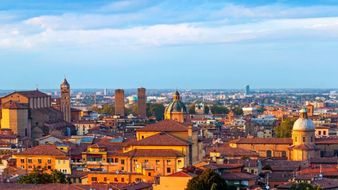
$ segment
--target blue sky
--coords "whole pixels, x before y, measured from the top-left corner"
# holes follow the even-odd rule
[[[37,85],[41,88],[57,88],[66,75],[73,88],[133,88],[141,86],[148,88],[242,88],[249,83],[253,88],[338,88],[338,1],[331,0],[283,1],[244,0],[230,1],[208,0],[210,1],[192,0],[173,1],[169,0],[125,0],[119,1],[93,0],[0,0],[0,63],[1,67],[0,82],[0,89],[34,89]]]

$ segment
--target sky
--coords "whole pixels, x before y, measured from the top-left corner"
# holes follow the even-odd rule
[[[0,0],[0,89],[57,89],[66,76],[72,88],[133,88],[140,87],[164,89],[174,88],[185,89],[219,89],[242,88],[249,83],[252,88],[338,88],[338,0],[306,0],[302,1],[292,0],[204,0],[119,0],[112,1],[102,0]]]

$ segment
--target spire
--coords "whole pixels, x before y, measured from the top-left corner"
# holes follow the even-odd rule
[[[70,86],[66,78],[65,77],[61,85],[61,88],[69,88]]]
[[[176,101],[180,100],[180,95],[178,91],[176,89],[176,91],[173,96],[173,99]]]
[[[308,117],[307,112],[307,108],[302,108],[299,112],[300,114],[300,118],[307,119]]]

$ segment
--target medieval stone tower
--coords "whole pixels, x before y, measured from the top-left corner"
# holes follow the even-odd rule
[[[63,114],[63,119],[68,122],[71,122],[71,113],[70,90],[70,86],[68,82],[65,77],[65,79],[60,86],[61,90],[61,98],[60,103],[61,111]]]

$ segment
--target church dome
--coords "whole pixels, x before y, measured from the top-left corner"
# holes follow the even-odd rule
[[[178,112],[187,113],[187,109],[185,105],[180,99],[180,95],[178,91],[176,91],[173,96],[173,101],[166,107],[165,112],[167,113]]]
[[[308,109],[304,108],[300,110],[300,116],[295,122],[293,126],[293,130],[300,131],[313,131],[315,130],[315,126],[312,121],[312,120],[308,118],[307,114],[307,110]]]

